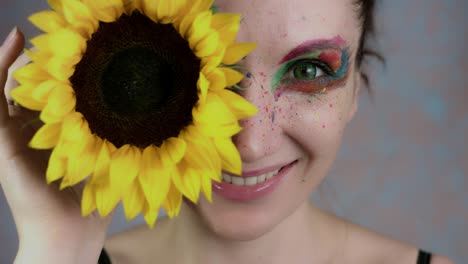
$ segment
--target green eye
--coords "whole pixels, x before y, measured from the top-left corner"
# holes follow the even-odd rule
[[[295,79],[300,80],[312,80],[316,78],[321,73],[321,69],[312,63],[306,61],[298,64],[297,64],[293,70],[293,74]]]

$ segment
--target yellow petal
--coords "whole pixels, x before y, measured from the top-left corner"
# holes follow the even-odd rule
[[[59,154],[64,157],[76,156],[82,152],[86,146],[83,142],[89,142],[93,136],[93,135],[89,129],[88,124],[85,120],[74,121],[77,119],[73,117],[77,114],[73,113],[64,119],[62,127],[62,134],[60,139],[59,150]]]
[[[226,139],[220,138],[214,138],[213,141],[220,156],[222,160],[222,165],[224,170],[234,174],[240,175],[242,171],[242,164],[240,155],[236,147],[233,143],[230,138]]]
[[[81,113],[77,112],[73,112],[68,116],[64,119],[63,126],[63,133],[64,140],[74,142],[81,142],[87,138],[91,133],[87,122]]]
[[[110,182],[100,182],[96,191],[96,204],[99,214],[103,217],[104,217],[110,214],[115,208],[118,204],[121,198],[121,193],[110,185]]]
[[[225,55],[222,62],[227,65],[232,65],[237,63],[247,55],[255,49],[256,45],[255,43],[234,43],[227,48]]]
[[[134,12],[132,11],[139,10],[141,13],[143,10],[143,0],[122,0],[124,8],[125,8],[125,12],[128,16],[129,15]]]
[[[206,103],[204,104],[200,104],[199,107],[193,109],[192,114],[193,114],[193,118],[196,122],[207,123],[213,125],[224,125],[228,124],[237,123],[237,119],[235,116],[221,99],[219,96],[213,93],[208,93]]]
[[[120,190],[125,190],[129,188],[131,184],[137,176],[139,169],[140,165],[141,151],[137,147],[129,145],[124,145],[115,152],[111,158],[110,169],[110,177],[111,185],[116,188]]]
[[[61,57],[71,57],[75,56],[80,55],[85,51],[86,47],[86,41],[81,35],[74,31],[69,29],[64,29],[48,34],[43,34],[36,37],[31,40],[32,44],[42,51],[51,53]]]
[[[221,64],[225,54],[226,48],[224,45],[218,45],[218,47],[216,51],[210,56],[202,58],[201,66],[206,72],[210,72],[220,65]]]
[[[97,207],[96,204],[96,199],[95,194],[96,190],[95,190],[94,186],[88,183],[85,187],[82,194],[81,208],[82,216],[85,217],[92,213]]]
[[[209,88],[210,91],[216,91],[224,89],[227,85],[226,84],[226,77],[225,75],[220,69],[216,68],[215,69],[210,72],[210,73],[206,75],[210,85]]]
[[[165,140],[162,145],[161,148],[161,159],[164,166],[169,167],[173,165],[178,163],[183,157],[186,151],[186,144],[184,140],[179,138],[172,137],[170,138]]]
[[[188,38],[190,45],[192,49],[204,38],[210,33],[211,27],[210,29],[212,15],[210,11],[206,11],[198,14],[193,21],[191,27],[188,32]]]
[[[201,184],[200,182],[201,178],[200,172],[190,168],[186,170],[185,171],[185,172],[181,177],[183,181],[184,190],[183,194],[190,200],[194,203],[197,203],[199,197]]]
[[[219,40],[219,36],[218,32],[214,31],[212,31],[202,40],[196,45],[195,50],[195,55],[200,58],[204,57],[209,56],[215,53],[220,43]]]
[[[56,147],[52,152],[49,161],[47,169],[46,174],[47,183],[49,184],[57,180],[62,178],[65,174],[67,165],[67,160],[62,158],[58,153],[60,152],[58,151]]]
[[[70,24],[84,30],[89,36],[94,32],[95,32],[98,26],[98,20],[94,19],[89,8],[85,4],[80,1],[76,0],[63,0],[63,12],[66,19]]]
[[[143,209],[144,204],[145,202],[145,198],[142,190],[138,181],[135,181],[128,190],[123,193],[122,199],[124,211],[126,216],[127,220],[130,220],[136,217]]]
[[[203,176],[201,179],[201,188],[206,199],[210,202],[212,202],[212,183],[211,179],[212,177],[207,176]],[[217,172],[216,173],[221,174],[220,172],[219,172]],[[211,173],[215,173],[215,172],[213,172]]]
[[[184,184],[182,180],[182,176],[184,172],[184,170],[190,167],[186,162],[187,161],[183,160],[176,166],[174,166],[168,170],[170,173],[171,182],[177,190],[183,194],[185,190]],[[164,207],[164,202],[163,205]]]
[[[193,202],[197,202],[201,188],[205,188],[208,186],[203,186],[203,178],[207,178],[210,183],[214,173],[221,174],[221,161],[213,143],[208,139],[204,137],[193,129],[192,129],[183,136],[187,139],[187,151],[183,161],[179,166],[178,174],[173,174],[173,183],[181,192]],[[204,192],[209,197],[211,196],[211,192],[205,189]]]
[[[48,60],[48,59],[51,55],[49,53],[37,50],[25,49],[24,51],[28,58],[30,58],[32,62],[37,63],[38,66],[42,66],[42,62],[43,63]]]
[[[211,26],[215,29],[219,30],[220,29],[228,25],[236,25],[240,24],[241,19],[241,15],[239,14],[222,13],[218,13],[213,15],[212,22]]]
[[[109,182],[109,171],[111,158],[112,154],[117,150],[113,144],[106,140],[104,140],[99,151],[99,152],[96,163],[96,167],[90,181],[94,184],[108,184]]]
[[[62,16],[57,13],[53,11],[41,11],[43,12],[36,13],[29,17],[29,20],[36,26],[43,31],[48,33],[57,31],[67,26],[67,22],[66,21]]]
[[[36,63],[30,63],[32,64],[28,64],[17,70],[13,73],[13,77],[21,84],[30,83],[40,83],[46,80],[50,79],[51,76]]]
[[[199,13],[204,11],[208,11],[213,6],[214,0],[196,0],[193,4],[190,13]]]
[[[158,16],[162,23],[171,23],[175,16],[176,16],[183,10],[186,5],[187,0],[172,0],[170,1],[160,1],[158,8]]]
[[[191,15],[184,16],[181,22],[180,23],[178,30],[180,35],[187,39],[189,35],[188,32],[191,27],[192,27],[193,21],[197,18],[197,14],[189,14]]]
[[[166,1],[162,0],[164,1],[159,1],[158,5],[157,6],[157,14],[158,20],[161,20],[165,18],[170,15],[171,11],[171,6],[170,1]]]
[[[95,19],[108,23],[116,21],[118,17],[124,13],[124,3],[120,0],[82,0],[86,5]]]
[[[102,141],[96,139],[96,137],[90,137],[89,142],[83,142],[86,146],[83,150],[83,152],[76,156],[69,157],[69,160],[66,173],[64,177],[64,181],[71,186],[76,184],[82,181],[88,177],[94,170],[99,150],[101,149],[101,145]]]
[[[142,0],[142,5],[144,12],[144,14],[156,23],[159,23],[158,14],[158,9],[159,3],[161,0]]]
[[[159,211],[157,208],[153,209],[146,204],[145,205],[143,209],[143,213],[145,221],[149,227],[150,229],[154,228],[154,225],[157,219],[159,212]]]
[[[26,84],[18,87],[14,89],[10,92],[11,96],[14,100],[16,102],[22,106],[29,109],[33,110],[40,111],[45,107],[45,103],[39,102],[35,100],[31,96],[31,94],[35,91],[36,87],[32,85],[28,85]]]
[[[199,79],[198,79],[197,83],[199,99],[202,103],[204,103],[206,102],[206,98],[210,84],[203,73],[200,73]]]
[[[172,183],[168,193],[167,198],[163,204],[163,206],[166,212],[171,219],[178,215],[179,214],[182,203],[182,195],[180,191],[178,191],[176,187],[175,187]]]
[[[49,74],[58,80],[62,82],[67,82],[68,80],[73,74],[75,70],[75,65],[79,62],[80,58],[79,56],[70,57],[66,59],[57,56],[53,56],[48,59],[43,65]]]
[[[48,0],[48,2],[49,6],[50,6],[56,11],[60,13],[63,13],[63,5],[62,0]]]
[[[236,123],[227,124],[223,125],[218,124],[216,125],[205,123],[201,123],[197,124],[199,127],[199,131],[205,135],[204,136],[225,138],[234,136],[242,130],[242,127]]]
[[[55,80],[47,80],[36,87],[32,92],[31,96],[35,101],[40,102],[46,104],[48,101],[49,96],[52,90],[60,84]]]
[[[223,90],[216,91],[216,92],[224,102],[236,116],[237,119],[243,119],[254,115],[258,113],[258,109],[244,98],[236,93],[225,89]]]
[[[229,87],[237,84],[244,78],[244,74],[232,69],[224,67],[220,68],[219,69],[225,74],[226,80],[226,85]]]
[[[219,13],[214,15],[213,16],[212,23],[212,27],[217,30],[220,34],[220,41],[226,45],[231,44],[235,39],[239,30],[241,16],[238,14]]]
[[[187,151],[184,157],[184,161],[185,161],[189,168],[193,168],[199,170],[211,170],[216,169],[211,161],[212,156],[209,156],[207,150],[205,140],[202,136],[195,138],[191,139],[189,143],[187,139]],[[186,135],[195,135],[192,130],[191,133]]]
[[[50,149],[54,147],[55,147],[58,142],[61,131],[61,125],[60,123],[56,123],[54,124],[46,124],[41,127],[36,133],[28,145],[32,148],[39,149]]]
[[[184,137],[188,143],[188,148],[190,148],[189,152],[194,154],[196,156],[201,156],[205,159],[201,161],[203,165],[201,168],[210,171],[214,171],[221,172],[221,161],[219,156],[216,151],[214,144],[211,140],[211,137],[208,137],[199,132],[199,130],[196,126],[192,126],[186,129],[186,133]]]
[[[96,206],[100,216],[105,217],[111,213],[115,208],[119,202],[120,201],[121,193],[117,190],[113,188],[109,185],[111,184],[106,184],[98,183],[100,184],[96,184]]]
[[[169,172],[162,164],[160,157],[160,151],[157,147],[153,146],[148,146],[143,152],[141,160],[141,166],[139,178],[143,191],[147,199],[148,203],[151,208],[156,208],[160,207],[162,203],[165,199],[170,187],[170,177]]]
[[[74,110],[76,105],[76,100],[74,91],[71,87],[62,85],[53,90],[49,96],[47,104],[40,114],[40,119],[46,123],[53,123],[60,122]]]

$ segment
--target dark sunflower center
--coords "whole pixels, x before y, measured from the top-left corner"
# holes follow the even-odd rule
[[[169,95],[173,95],[175,73],[170,64],[151,50],[146,48],[135,47],[122,51],[114,56],[104,72],[102,79],[102,91],[104,100],[109,108],[114,112],[123,115],[143,113],[159,109]]]
[[[152,144],[160,146],[164,140],[170,137],[177,137],[180,131],[192,122],[192,109],[198,100],[197,89],[197,82],[200,70],[200,60],[194,55],[187,42],[170,24],[158,24],[138,12],[129,15],[124,15],[112,23],[101,23],[98,30],[87,43],[87,49],[81,61],[77,64],[74,75],[70,79],[77,98],[76,110],[84,115],[93,133],[111,142],[118,147],[129,144],[144,148]]]

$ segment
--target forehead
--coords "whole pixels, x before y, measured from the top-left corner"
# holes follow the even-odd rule
[[[267,49],[273,52],[283,54],[288,50],[308,40],[321,39],[331,39],[338,36],[344,39],[352,50],[357,47],[360,34],[360,28],[357,17],[357,10],[353,0],[234,0],[218,0],[216,2],[222,12],[229,12],[240,13],[243,18],[238,40],[242,41],[253,42],[258,42],[257,52]]]

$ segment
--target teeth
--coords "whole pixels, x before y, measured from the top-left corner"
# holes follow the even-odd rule
[[[280,169],[279,169],[272,172],[266,173],[259,176],[253,177],[244,177],[232,176],[224,174],[223,175],[223,181],[234,185],[243,186],[252,186],[270,179],[278,173]]]
[[[261,175],[255,178],[257,178],[257,183],[260,183],[265,181],[266,179],[266,174],[262,174],[264,175]]]
[[[266,174],[266,178],[267,180],[272,178],[275,174],[275,172],[271,172]]]
[[[245,185],[245,181],[244,178],[240,177],[232,177],[232,184],[241,186]]]
[[[232,176],[224,174],[223,175],[223,181],[230,183],[232,182]]]
[[[245,185],[250,186],[257,184],[257,177],[249,177],[245,179]]]

